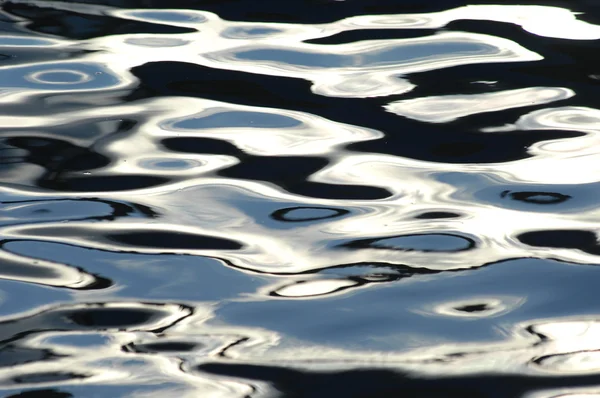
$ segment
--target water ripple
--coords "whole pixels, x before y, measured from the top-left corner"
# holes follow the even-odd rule
[[[292,2],[109,0],[78,1],[0,0],[0,391],[6,397],[138,396],[142,397],[383,396],[573,397],[597,395],[599,314],[597,300],[600,217],[598,206],[600,110],[596,102],[599,71],[594,60],[600,38],[600,7],[583,0],[545,5],[469,4],[459,1]]]

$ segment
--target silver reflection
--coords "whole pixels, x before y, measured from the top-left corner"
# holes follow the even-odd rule
[[[482,94],[464,95],[456,95],[420,98],[412,100],[406,100],[393,102],[386,106],[386,110],[402,116],[421,121],[440,123],[449,122],[465,116],[481,113],[499,111],[519,107],[540,105],[569,98],[576,94],[571,90],[565,88],[534,87],[521,89]]]
[[[600,212],[596,201],[600,171],[600,109],[554,102],[577,98],[572,87],[532,85],[504,90],[496,77],[478,81],[477,93],[444,93],[409,99],[400,96],[417,90],[417,73],[488,64],[534,65],[545,56],[509,38],[461,31],[434,31],[461,19],[509,23],[536,36],[572,40],[599,40],[600,27],[579,19],[573,11],[557,7],[488,5],[468,6],[428,14],[362,15],[322,24],[260,23],[227,20],[211,12],[190,10],[128,9],[72,2],[27,0],[15,3],[81,15],[188,29],[183,33],[129,33],[75,40],[37,33],[21,17],[2,15],[17,22],[12,33],[0,34],[0,48],[54,51],[64,58],[48,60],[15,59],[0,68],[1,194],[0,338],[7,366],[0,366],[1,393],[14,395],[24,389],[59,389],[75,396],[87,387],[105,396],[148,397],[223,397],[274,396],[280,391],[268,381],[212,374],[202,367],[208,364],[266,366],[301,372],[337,372],[368,368],[424,377],[531,376],[550,378],[597,375],[600,370],[600,320],[593,310],[573,307],[571,291],[591,302],[596,299],[594,279],[599,256]],[[281,105],[257,106],[177,94],[145,95],[132,69],[154,62],[178,62],[209,68],[308,81],[306,89],[335,101],[360,101],[370,97],[398,96],[376,105],[384,116],[433,124],[432,129],[466,117],[510,111],[514,117],[505,123],[485,122],[468,133],[479,138],[558,131],[566,135],[526,145],[519,159],[495,163],[437,162],[354,149],[401,133],[412,139],[419,131],[385,131],[332,119]],[[308,42],[352,30],[430,29],[430,36],[356,41],[343,44],[317,44]],[[597,388],[541,388],[529,398],[598,396]],[[303,185],[332,188],[323,198],[295,185],[293,175],[310,161],[317,165],[301,175]],[[257,158],[282,177],[262,180],[247,172],[246,167]],[[371,188],[387,193],[370,199],[343,194],[348,187],[364,192]],[[126,181],[111,192],[103,190],[102,178]],[[73,167],[75,155],[90,169]],[[559,231],[558,241],[538,237]],[[44,148],[59,148],[53,158]]]

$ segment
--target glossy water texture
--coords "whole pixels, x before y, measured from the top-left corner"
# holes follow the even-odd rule
[[[600,101],[600,2],[589,0],[478,4],[455,0],[289,0],[169,0],[6,0],[0,3],[0,389],[1,397],[357,397],[600,398]]]

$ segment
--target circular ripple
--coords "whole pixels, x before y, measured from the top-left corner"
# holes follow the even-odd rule
[[[471,319],[489,318],[504,315],[520,307],[526,302],[526,298],[517,296],[485,297],[471,297],[463,299],[448,301],[441,303],[426,304],[423,306],[412,311],[421,315]]]
[[[493,298],[477,298],[461,301],[446,303],[436,306],[433,310],[434,313],[441,315],[456,317],[475,318],[479,318],[495,316],[507,312],[518,303],[513,300],[504,300]]]
[[[52,70],[48,70],[35,72],[25,77],[29,81],[39,84],[65,85],[74,84],[82,84],[91,81],[93,77],[83,72],[75,70],[59,69]]]
[[[118,74],[98,63],[70,62],[41,64],[23,66],[16,66],[0,70],[0,79],[3,83],[4,88],[20,88],[40,90],[64,90],[68,91],[79,90],[95,90],[121,88],[130,84],[135,80],[126,72]]]
[[[533,204],[542,205],[546,205],[557,204],[562,203],[572,198],[571,196],[553,192],[537,192],[531,191],[515,192],[505,191],[500,195],[503,197],[509,197],[514,200]]]

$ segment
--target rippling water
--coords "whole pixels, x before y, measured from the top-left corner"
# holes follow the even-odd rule
[[[0,2],[0,390],[2,397],[459,397],[600,398],[600,256],[600,122],[599,85],[600,1],[538,1],[531,4],[467,4],[461,0],[294,1],[206,0],[5,0]]]

